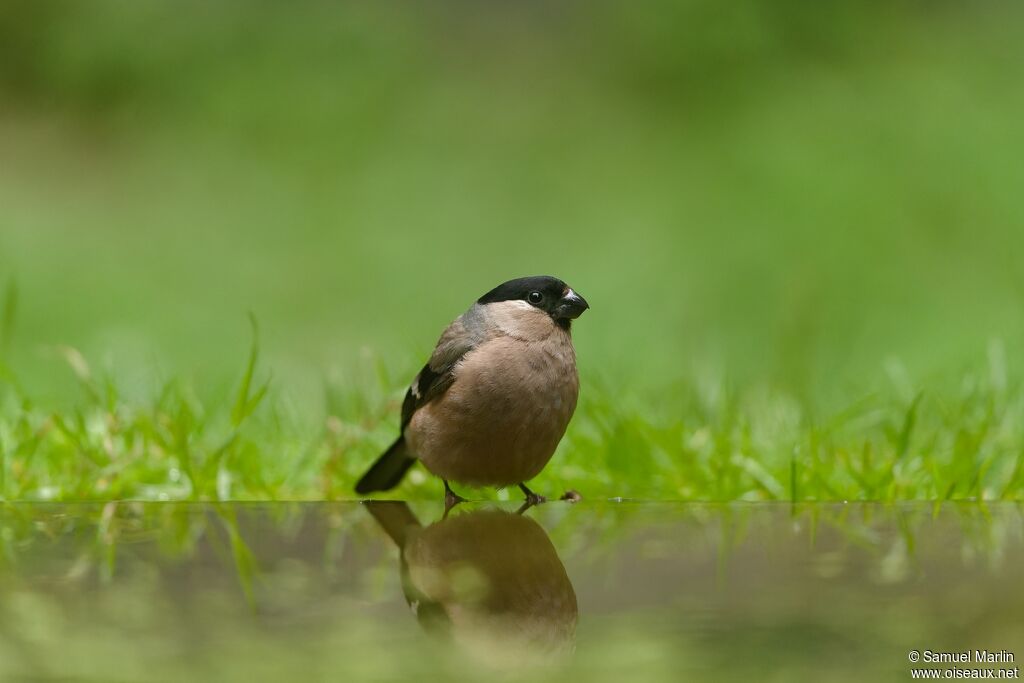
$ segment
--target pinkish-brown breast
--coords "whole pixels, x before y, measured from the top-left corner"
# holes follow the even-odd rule
[[[552,332],[543,339],[529,341],[509,336],[498,336],[468,353],[457,365],[455,382],[445,394],[416,412],[404,432],[410,448],[431,472],[444,479],[471,485],[506,486],[529,480],[540,472],[553,454],[566,429],[575,409],[579,387],[573,347],[568,333],[553,326]]]

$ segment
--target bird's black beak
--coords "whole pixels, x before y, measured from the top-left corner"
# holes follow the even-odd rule
[[[586,300],[571,289],[569,289],[559,301],[554,311],[554,317],[557,319],[563,319],[570,320],[578,318],[589,306]]]

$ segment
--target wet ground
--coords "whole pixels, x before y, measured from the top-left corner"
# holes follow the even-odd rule
[[[551,503],[516,514],[515,506],[463,505],[443,520],[441,504],[214,504],[0,505],[0,681],[119,681],[468,680],[501,679],[613,681],[682,680],[911,680],[911,652],[1009,652],[1017,662],[932,664],[936,667],[1014,669],[1024,655],[1024,506],[1017,504],[844,505],[597,503]]]

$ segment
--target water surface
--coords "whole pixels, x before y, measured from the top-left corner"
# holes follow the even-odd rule
[[[475,680],[494,679],[567,680],[909,680],[911,651],[1003,650],[1024,658],[1024,508],[1017,504],[869,505],[556,503],[517,512],[514,506],[466,505],[444,518],[441,505],[392,503],[0,505],[0,681],[108,681]]]

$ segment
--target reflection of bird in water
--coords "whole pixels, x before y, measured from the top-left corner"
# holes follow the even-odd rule
[[[405,502],[368,502],[370,512],[400,548],[402,583],[406,598],[424,629],[443,634],[487,662],[498,665],[548,662],[572,651],[578,612],[575,592],[555,549],[543,528],[530,518],[496,509],[465,512],[423,528]]]

